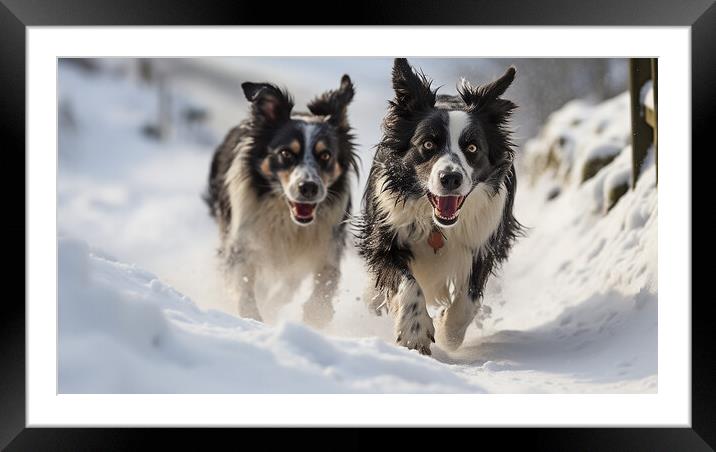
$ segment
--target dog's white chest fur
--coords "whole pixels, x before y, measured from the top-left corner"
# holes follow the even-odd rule
[[[425,294],[426,302],[433,304],[448,304],[451,300],[451,292],[464,293],[467,289],[474,254],[478,252],[494,232],[500,223],[506,199],[507,191],[503,184],[495,195],[491,196],[484,185],[478,185],[467,198],[460,212],[459,220],[453,227],[440,229],[445,238],[443,247],[436,250],[428,244],[428,238],[435,226],[432,217],[432,207],[426,198],[408,201],[404,207],[401,202],[396,206],[392,200],[386,199],[381,202],[381,207],[390,213],[388,220],[398,231],[398,239],[404,246],[408,246],[414,255],[410,263],[410,270]]]

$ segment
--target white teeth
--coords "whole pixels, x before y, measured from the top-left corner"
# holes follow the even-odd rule
[[[449,217],[445,217],[439,214],[439,212],[436,208],[434,211],[434,212],[436,216],[437,217],[444,220],[452,220],[458,217],[460,212],[459,210],[453,215]]]

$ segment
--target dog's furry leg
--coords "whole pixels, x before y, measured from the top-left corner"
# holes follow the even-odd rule
[[[395,317],[395,331],[397,343],[410,349],[417,349],[422,355],[431,355],[430,344],[435,341],[434,337],[435,329],[431,318],[427,311],[425,298],[417,282],[412,278],[405,277],[389,306]]]
[[[259,321],[263,321],[258,309],[255,297],[255,282],[256,270],[253,264],[251,264],[244,251],[239,250],[235,250],[231,252],[225,268],[226,276],[225,280],[227,280],[229,293],[238,301],[238,309],[240,317],[249,318]]]
[[[237,268],[237,275],[234,277],[238,279],[236,286],[236,294],[238,297],[239,316],[246,318],[251,318],[258,321],[262,321],[256,302],[254,289],[255,281],[255,270],[253,266],[249,265],[244,265]]]
[[[438,339],[443,347],[449,350],[455,350],[462,344],[466,331],[479,309],[485,285],[493,267],[493,260],[479,254],[473,257],[473,263],[466,290],[461,290],[456,293],[455,299],[449,307],[442,311],[438,321]]]
[[[350,203],[348,199],[344,216],[341,222],[333,227],[331,248],[323,264],[318,267],[314,274],[314,287],[310,297],[303,307],[303,321],[317,328],[325,327],[332,319],[334,314],[333,302],[341,277],[340,264],[345,244],[345,226],[350,210]]]
[[[334,313],[332,302],[336,292],[340,278],[341,273],[337,263],[331,263],[324,266],[314,274],[314,287],[310,299],[304,304],[303,316],[305,322],[317,328],[322,328],[332,320]]]
[[[467,329],[478,311],[480,304],[478,299],[473,299],[465,293],[457,294],[454,300],[448,307],[441,311],[440,315],[436,320],[436,338],[439,344],[446,349],[452,351],[456,350],[462,343]]]

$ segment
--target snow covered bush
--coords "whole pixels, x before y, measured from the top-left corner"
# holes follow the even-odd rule
[[[598,175],[622,154],[630,152],[628,146],[630,136],[629,107],[629,94],[626,92],[595,106],[581,100],[573,100],[550,116],[536,138],[526,142],[522,167],[533,185],[542,175],[549,174],[559,185],[580,184]],[[618,172],[607,180],[609,196],[601,196],[601,200],[610,200],[599,207],[606,211],[615,203],[629,185],[629,181],[624,179],[623,164],[613,165],[611,171]]]

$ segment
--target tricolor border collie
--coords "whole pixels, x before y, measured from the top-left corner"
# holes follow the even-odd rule
[[[255,297],[256,281],[270,279],[271,283],[282,283],[293,291],[306,276],[314,276],[314,292],[304,306],[304,320],[317,327],[329,322],[333,314],[332,300],[340,277],[339,265],[345,245],[345,225],[350,213],[350,172],[358,172],[347,108],[354,95],[354,87],[349,77],[344,75],[338,89],[329,91],[309,102],[307,113],[294,113],[291,95],[272,84],[246,82],[241,85],[250,105],[250,116],[229,132],[214,154],[210,170],[208,194],[206,200],[219,227],[221,242],[219,254],[223,262],[226,283],[230,292],[238,300],[239,316],[262,320]]]
[[[383,123],[383,133],[368,178],[362,215],[358,225],[358,247],[369,268],[372,280],[366,294],[367,303],[378,313],[385,307],[395,317],[395,336],[398,344],[430,355],[430,345],[437,338],[441,346],[452,351],[461,345],[467,328],[476,314],[488,277],[507,256],[513,242],[523,229],[512,214],[516,185],[513,146],[507,124],[516,104],[501,97],[514,79],[515,70],[512,66],[498,79],[491,83],[475,87],[463,79],[458,86],[459,96],[438,96],[423,72],[414,71],[405,59],[395,59],[392,76],[395,94]],[[426,305],[444,307],[433,324]]]

